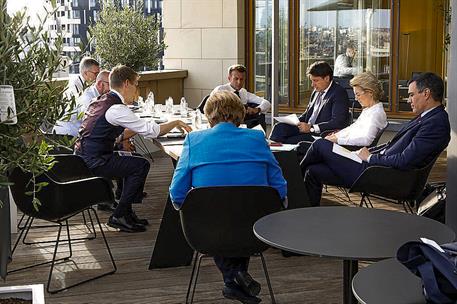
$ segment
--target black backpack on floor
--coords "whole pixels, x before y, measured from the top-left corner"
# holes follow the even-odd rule
[[[445,222],[445,215],[446,193],[446,182],[440,182],[438,183],[431,183],[426,185],[423,192],[421,196],[418,200],[418,204],[417,213],[418,215],[433,219],[443,223]]]

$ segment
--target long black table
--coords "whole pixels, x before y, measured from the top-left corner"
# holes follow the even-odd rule
[[[182,232],[179,214],[172,206],[170,196],[168,196],[162,217],[157,237],[149,265],[149,269],[170,267],[186,266],[191,264],[193,253],[192,248],[188,245]],[[299,166],[296,152],[292,151],[279,151],[273,153],[278,161],[283,171],[283,175],[288,183],[288,200],[289,208],[297,208],[307,206],[306,198],[304,198],[304,185]],[[185,139],[173,139],[162,138],[154,141],[163,151],[169,155],[175,167],[182,151],[182,143]]]
[[[299,254],[338,258],[343,259],[343,303],[358,303],[351,290],[351,282],[358,269],[358,260],[379,260],[394,257],[399,246],[408,241],[417,240],[421,237],[432,239],[439,243],[446,243],[454,240],[455,234],[450,228],[436,221],[423,217],[392,211],[353,207],[313,207],[288,210],[269,215],[257,221],[254,225],[254,233],[262,241],[274,247]]]

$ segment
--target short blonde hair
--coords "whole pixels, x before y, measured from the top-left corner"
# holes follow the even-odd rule
[[[359,74],[353,77],[350,81],[350,85],[353,87],[359,87],[364,91],[368,91],[372,93],[373,94],[373,98],[377,103],[381,97],[382,97],[384,93],[381,84],[377,78],[374,74],[368,71]]]
[[[204,110],[205,115],[206,115],[211,126],[214,126],[220,122],[230,122],[238,126],[243,122],[245,114],[245,109],[239,97],[233,93],[228,91],[218,91],[211,95],[208,99],[205,105]]]

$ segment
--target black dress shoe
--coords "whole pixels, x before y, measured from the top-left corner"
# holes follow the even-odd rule
[[[256,296],[260,293],[261,287],[261,285],[256,281],[252,278],[250,274],[244,271],[239,271],[235,276],[235,281],[243,290],[243,291],[251,296]]]
[[[230,282],[232,283],[226,283],[223,288],[222,293],[225,298],[233,300],[237,300],[244,304],[257,304],[261,302],[261,299],[255,296],[251,296],[243,291],[243,289],[234,282]]]
[[[134,233],[135,232],[142,232],[146,231],[146,229],[143,225],[135,223],[130,217],[131,216],[125,216],[117,218],[118,217],[111,216],[108,221],[108,226],[119,229],[121,231]]]
[[[142,219],[138,218],[138,217],[134,211],[132,211],[132,213],[130,215],[131,219],[137,224],[139,224],[145,226],[149,225],[149,223],[147,219]]]

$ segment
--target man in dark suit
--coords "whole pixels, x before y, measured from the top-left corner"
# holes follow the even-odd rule
[[[450,140],[450,126],[447,113],[442,103],[444,88],[443,80],[434,73],[422,73],[410,81],[408,90],[409,100],[412,110],[417,116],[403,127],[392,140],[385,144],[369,149],[365,147],[357,152],[362,162],[360,163],[332,152],[333,143],[324,139],[319,139],[312,144],[301,164],[306,187],[311,205],[315,206],[320,204],[322,189],[322,184],[350,187],[366,167],[375,165],[391,167],[402,170],[407,170],[424,167],[439,155],[447,146]]]
[[[299,118],[300,123],[296,126],[283,123],[279,123],[274,126],[271,134],[270,139],[277,142],[293,144],[303,141],[314,141],[312,135],[317,136],[326,131],[342,129],[348,125],[349,111],[349,102],[347,94],[345,90],[333,81],[333,71],[329,64],[323,61],[313,63],[308,67],[307,72],[314,90],[311,96],[310,101],[306,110]]]

